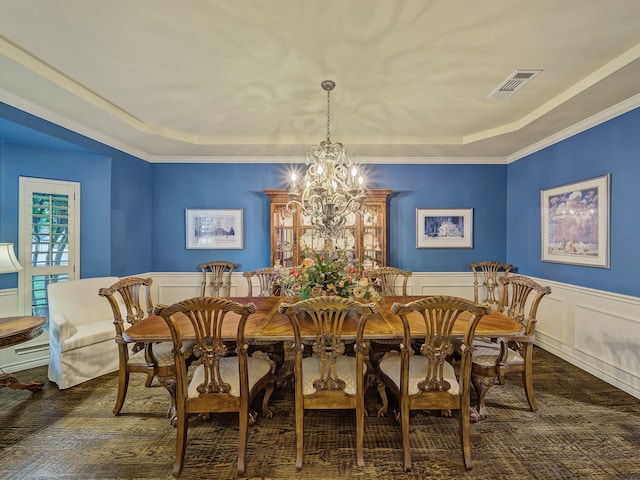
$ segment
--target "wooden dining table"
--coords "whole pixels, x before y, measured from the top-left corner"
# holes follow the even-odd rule
[[[242,304],[253,303],[257,311],[249,316],[245,325],[245,342],[250,345],[254,343],[266,344],[293,341],[293,330],[288,316],[278,312],[279,305],[283,302],[295,302],[295,299],[279,296],[269,297],[231,297],[230,299]],[[421,296],[386,296],[377,303],[377,313],[369,317],[364,332],[364,339],[370,341],[402,341],[403,329],[401,318],[390,310],[394,303],[406,303],[425,297]],[[162,342],[173,341],[166,321],[161,316],[151,315],[130,327],[124,333],[122,337],[126,342],[135,343]],[[521,335],[525,329],[522,324],[499,312],[494,311],[482,317],[476,328],[476,335],[486,337],[507,337]],[[222,331],[222,340],[235,341],[237,337],[237,325],[240,317],[232,312],[228,312]],[[178,314],[173,317],[184,340],[196,340],[191,322],[186,315]],[[355,340],[359,318],[354,314],[345,320],[341,337],[347,342]],[[465,334],[471,315],[463,312],[453,326],[453,335],[460,338]],[[303,341],[314,341],[315,331],[311,320],[300,324],[301,337]],[[175,427],[175,394],[172,381],[166,379],[164,383],[172,397],[168,415],[171,423]],[[412,332],[418,336],[424,332],[424,322],[411,322]],[[477,413],[472,407],[472,422],[478,421]],[[408,316],[410,322],[412,315],[420,315],[415,312]],[[284,351],[279,355],[283,359]],[[280,351],[285,348],[281,344]]]
[[[248,317],[245,327],[245,341],[250,344],[256,342],[293,340],[293,330],[288,317],[278,312],[279,303],[295,301],[286,297],[272,296],[270,297],[234,297],[229,299],[244,304],[251,302],[256,306],[256,312]],[[421,296],[385,296],[378,304],[378,312],[370,317],[363,333],[366,340],[401,340],[403,333],[401,318],[390,311],[393,303],[405,303],[425,297]],[[123,339],[129,343],[171,341],[170,331],[164,319],[156,315],[151,315],[130,327],[123,333]],[[477,325],[476,336],[491,337],[504,337],[520,335],[523,331],[522,324],[499,312],[495,311],[483,317]],[[194,340],[195,336],[191,323],[185,315],[176,315],[175,319],[184,340]],[[237,321],[239,317],[234,318],[231,311],[222,332],[223,339],[231,341],[236,339]],[[346,340],[355,340],[358,319],[354,315],[345,322],[342,338]],[[464,335],[471,315],[462,314],[454,326],[453,334],[460,337]],[[303,340],[313,340],[315,336],[312,323],[303,323],[301,325],[301,333]],[[416,329],[412,331],[418,335],[422,333],[416,321]]]

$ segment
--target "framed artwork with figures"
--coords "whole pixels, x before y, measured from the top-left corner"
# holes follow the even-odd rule
[[[542,261],[605,268],[609,268],[609,213],[610,173],[590,179],[546,189],[541,191]]]

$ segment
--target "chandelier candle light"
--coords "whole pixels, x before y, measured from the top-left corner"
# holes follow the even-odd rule
[[[326,79],[320,84],[327,93],[327,129],[326,140],[310,148],[306,158],[308,168],[303,182],[304,186],[301,192],[295,172],[291,176],[292,183],[289,192],[290,201],[286,204],[288,212],[295,212],[299,209],[304,216],[308,217],[310,223],[324,240],[326,244],[333,245],[333,240],[339,236],[349,213],[362,210],[366,195],[363,178],[341,143],[332,143],[330,129],[330,93],[335,87],[335,82]]]

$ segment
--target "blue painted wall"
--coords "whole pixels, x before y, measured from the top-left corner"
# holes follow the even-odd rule
[[[154,271],[196,271],[199,263],[220,259],[239,264],[238,271],[245,271],[269,265],[270,220],[269,198],[263,193],[264,189],[282,187],[286,175],[284,165],[256,164],[154,164],[152,185],[154,194],[152,251]],[[185,210],[202,208],[225,209],[243,209],[244,249],[214,250],[186,249]]]
[[[508,167],[507,216],[507,260],[528,275],[555,280],[560,282],[636,296],[640,296],[640,283],[637,278],[640,267],[640,250],[638,246],[640,231],[638,192],[640,187],[640,109],[636,109],[625,114],[513,163]],[[599,176],[611,172],[610,259],[610,269],[541,262],[541,233],[540,190]]]
[[[623,294],[640,295],[640,284],[634,280],[640,261],[635,239],[639,234],[636,194],[640,177],[640,136],[636,133],[640,124],[640,109],[635,110],[508,165],[368,165],[368,187],[393,189],[389,204],[388,264],[416,271],[467,271],[467,263],[491,258],[512,263],[524,274]],[[150,271],[195,271],[198,263],[220,257],[239,263],[242,271],[269,264],[269,205],[263,189],[287,188],[287,164],[151,164],[0,103],[0,201],[0,241],[17,242],[17,177],[27,175],[81,181],[83,201],[82,240],[82,276],[127,275]],[[540,190],[605,174],[612,173],[611,214],[611,270],[540,262]],[[185,250],[185,208],[242,208],[244,212],[245,245],[243,250]],[[474,208],[474,249],[415,249],[415,208]],[[15,274],[0,276],[0,288],[15,288]],[[88,209],[99,213],[85,219]],[[16,135],[15,125],[23,128]]]
[[[18,176],[28,176],[81,182],[81,278],[110,275],[123,276],[152,270],[151,235],[151,211],[153,207],[153,193],[151,187],[151,167],[149,163],[7,105],[0,102],[0,242],[18,242]],[[0,275],[0,288],[16,288],[17,274]]]
[[[467,271],[467,263],[487,259],[504,260],[506,240],[506,165],[367,165],[368,188],[388,188],[394,190],[389,203],[388,264],[415,271]],[[269,200],[262,190],[287,187],[289,166],[282,164],[153,164],[154,207],[153,212],[153,271],[195,271],[199,263],[216,259],[224,259],[239,264],[239,270],[244,271],[268,266],[270,262],[269,245]],[[242,208],[244,219],[244,250],[187,250],[185,244],[185,212],[186,208]],[[416,249],[416,208],[474,208],[475,220],[474,249]]]
[[[372,165],[369,169],[373,173],[372,177],[380,182],[379,188],[393,189],[389,206],[388,251],[388,264],[417,272],[445,272],[468,271],[468,263],[491,259],[498,261],[506,261],[506,166],[502,165]],[[416,249],[416,212],[417,208],[473,208],[474,224],[473,249]]]
[[[111,185],[111,274],[117,276],[126,276],[138,274],[144,272],[153,271],[152,252],[153,239],[152,218],[153,205],[152,174],[151,164],[140,159],[119,152],[112,156]]]
[[[20,176],[80,182],[81,186],[81,269],[81,277],[90,277],[108,275],[111,270],[110,225],[111,181],[111,158],[76,152],[45,149],[3,142],[0,157],[1,170],[0,181],[2,185],[0,192],[1,209],[0,224],[1,240],[18,244],[18,197]],[[17,287],[17,274],[0,276],[4,288]],[[7,280],[3,277],[14,277]]]

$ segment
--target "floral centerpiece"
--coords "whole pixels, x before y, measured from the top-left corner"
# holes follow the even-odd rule
[[[292,267],[281,267],[278,281],[285,296],[300,296],[303,300],[308,298],[329,295],[334,295],[346,298],[363,299],[371,301],[380,299],[381,295],[375,286],[365,274],[359,274],[357,266],[343,254],[339,252],[325,252],[317,253],[306,251],[301,265]]]

